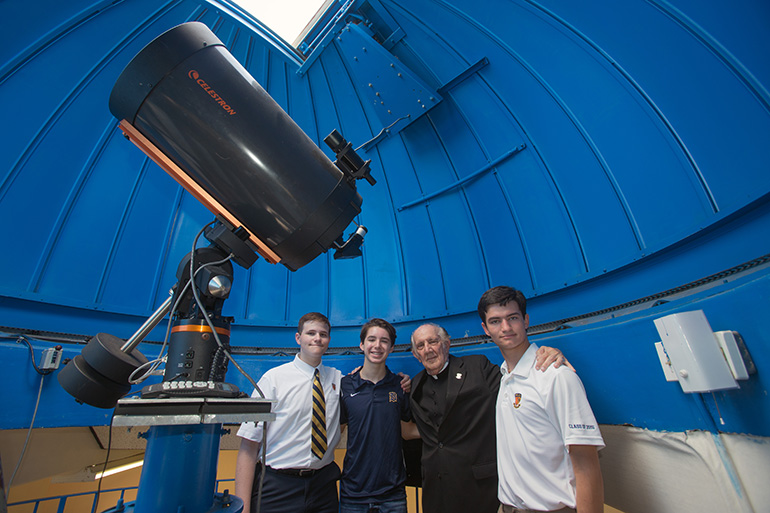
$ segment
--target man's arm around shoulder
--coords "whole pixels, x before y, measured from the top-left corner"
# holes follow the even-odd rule
[[[569,445],[569,452],[574,472],[576,483],[576,508],[578,513],[602,513],[604,496],[603,483],[599,461],[597,447],[589,445]]]
[[[253,490],[252,491],[256,467],[259,457],[260,443],[242,437],[236,460],[235,483],[235,495],[241,498],[244,504],[243,512],[248,513],[251,511],[250,507]]]

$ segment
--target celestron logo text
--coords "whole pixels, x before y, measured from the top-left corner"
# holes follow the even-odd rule
[[[235,115],[236,111],[222,98],[201,78],[199,73],[195,70],[190,70],[188,73],[188,77],[196,81],[197,84],[203,89],[227,112],[231,115]]]

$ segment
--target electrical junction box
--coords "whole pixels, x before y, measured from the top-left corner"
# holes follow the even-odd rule
[[[735,356],[743,363],[737,348],[725,350],[721,348],[718,338],[712,330],[702,310],[671,314],[653,321],[661,338],[662,353],[658,350],[659,355],[664,354],[670,362],[670,369],[667,370],[667,363],[662,355],[661,362],[669,380],[673,375],[680,384],[685,393],[696,393],[739,388],[726,355],[730,354],[733,361]],[[736,342],[731,332],[719,332],[732,335],[719,337],[729,345]],[[748,376],[745,372],[739,374]]]
[[[38,366],[39,370],[54,370],[59,368],[61,362],[61,358],[62,350],[60,346],[58,347],[48,348],[43,351],[40,362]]]

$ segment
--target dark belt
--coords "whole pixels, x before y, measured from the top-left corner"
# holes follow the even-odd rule
[[[518,508],[509,505],[501,504],[500,512],[505,513],[575,513],[576,510],[571,508],[566,507],[561,509],[547,512],[542,512],[534,510]]]
[[[277,473],[299,477],[311,477],[315,474],[319,472],[324,469],[295,469],[291,468],[281,469],[277,469],[267,466],[268,469]]]

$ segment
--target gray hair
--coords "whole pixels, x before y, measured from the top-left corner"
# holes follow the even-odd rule
[[[413,331],[410,337],[411,346],[414,347],[414,333],[421,328],[426,326],[430,326],[435,327],[441,340],[446,341],[450,340],[450,337],[446,329],[441,326],[437,324],[432,322],[428,322],[421,325]]]

